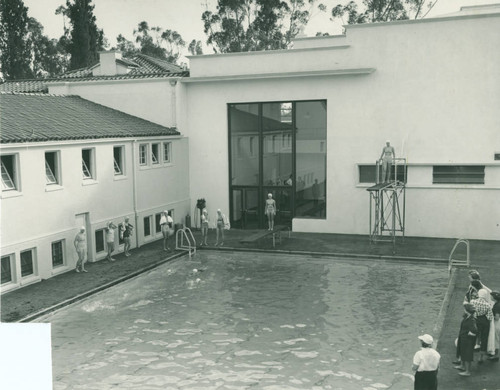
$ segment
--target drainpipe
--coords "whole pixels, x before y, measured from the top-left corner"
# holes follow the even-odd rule
[[[176,127],[177,129],[176,116],[176,101],[177,97],[176,94],[176,90],[177,80],[170,80],[171,90],[171,115],[172,127]]]
[[[133,176],[132,174],[133,184],[133,205],[135,225],[135,235],[137,248],[139,248],[139,233],[138,224],[137,201],[137,196],[136,173],[136,150],[137,140],[135,139],[132,144],[132,170]]]

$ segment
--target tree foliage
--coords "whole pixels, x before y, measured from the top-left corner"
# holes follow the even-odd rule
[[[189,44],[188,46],[188,50],[191,55],[201,55],[203,54],[202,45],[201,41],[193,39]]]
[[[28,18],[28,37],[27,41],[30,52],[30,57],[32,73],[36,77],[42,77],[59,75],[65,71],[69,64],[69,57],[66,51],[64,37],[59,40],[55,39],[50,39],[43,34],[43,27],[35,18]]]
[[[417,19],[425,16],[427,11],[431,9],[438,0],[363,0],[361,11],[358,6],[358,2],[353,1],[343,4],[339,4],[332,9],[331,14],[334,19],[340,18],[343,23],[352,24],[393,21],[398,20]]]
[[[178,32],[174,30],[166,29],[165,30],[159,27],[150,27],[146,21],[142,21],[134,31],[135,42],[139,44],[139,52],[154,57],[164,59],[172,63],[176,63],[180,57],[181,51],[186,45],[186,43]],[[121,43],[131,50],[129,43],[132,42],[125,40]]]
[[[217,0],[216,13],[208,10],[202,14],[202,20],[204,24],[204,31],[207,36],[207,43],[213,46],[215,52],[220,52],[224,53],[287,48],[292,39],[307,25],[317,0]],[[320,4],[317,9],[324,10],[324,5]]]
[[[1,70],[4,78],[13,80],[32,77],[33,74],[30,68],[30,53],[28,39],[28,22],[27,9],[22,0],[0,0],[0,50]]]
[[[95,64],[98,60],[98,52],[103,50],[105,41],[103,30],[98,29],[96,23],[96,18],[93,13],[94,7],[91,0],[67,0],[66,5],[66,15],[69,19],[71,26],[70,38],[68,46],[68,50],[71,56],[70,65],[70,69],[77,69]]]

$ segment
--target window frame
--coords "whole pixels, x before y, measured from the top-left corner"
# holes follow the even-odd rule
[[[59,151],[45,151],[44,156],[45,165],[46,181],[47,186],[57,185],[61,185],[61,176],[60,171],[61,173],[60,155]],[[50,154],[54,156],[53,161],[53,167],[47,160],[47,154]],[[55,181],[50,181],[49,179],[47,170],[49,170],[51,174]]]
[[[114,176],[125,176],[126,172],[125,171],[125,149],[124,145],[117,145],[113,146],[113,168]],[[119,152],[119,161],[117,161],[116,157],[116,153],[117,149]],[[118,167],[118,171],[117,173],[117,169]]]
[[[160,146],[161,143],[160,143],[155,142],[151,143],[151,164],[157,166],[155,165],[160,165],[161,160],[162,161],[161,157],[161,153]]]
[[[357,175],[358,173],[358,184],[364,185],[371,184],[376,184],[377,172],[376,170],[377,166],[376,164],[371,164],[367,163],[367,164],[361,163],[363,164],[357,164],[358,170]],[[408,166],[406,166],[406,174],[403,169],[398,169],[398,181],[404,182],[405,178],[408,183]],[[395,179],[394,178],[395,170],[395,165],[392,165],[391,172],[391,180]],[[381,169],[383,168],[379,165],[379,177],[381,177]],[[362,170],[367,170],[368,172],[362,172]],[[367,179],[362,179],[362,177],[367,177]]]
[[[81,152],[82,164],[82,169],[83,179],[84,181],[91,180],[96,180],[95,157],[95,148],[82,148]],[[88,165],[84,157],[84,152],[88,152],[89,153],[88,160]],[[88,172],[88,176],[86,176],[86,172]]]
[[[20,270],[21,278],[27,278],[31,277],[36,276],[36,248],[31,248],[24,250],[20,251]],[[32,272],[28,274],[24,274],[23,265],[23,254],[25,254],[26,253],[31,253],[31,270]]]
[[[106,243],[105,236],[105,229],[103,228],[99,229],[96,229],[94,233],[94,238],[95,242],[94,247],[96,254],[106,253],[106,248],[105,241]],[[98,248],[98,245],[100,240],[98,240],[98,235],[101,235],[102,241],[102,249]]]
[[[19,158],[17,152],[12,154],[4,154],[0,155],[1,174],[2,180],[2,192],[20,191],[19,168]],[[4,158],[6,158],[9,157],[12,159],[10,163],[12,167],[12,172],[8,169],[4,162]],[[8,179],[12,185],[10,186],[6,185],[5,180]]]
[[[432,166],[432,184],[443,185],[485,185],[485,165],[441,165],[437,164]],[[481,172],[473,172],[474,168]],[[478,179],[474,180],[476,176]]]
[[[52,267],[53,269],[65,266],[66,262],[65,251],[66,246],[65,245],[65,240],[63,239],[61,240],[55,241],[51,243],[51,249]],[[60,244],[60,250],[61,262],[56,264],[54,262],[54,245],[57,245],[55,244]]]
[[[139,161],[139,166],[148,166],[148,144],[146,143],[144,144],[139,144],[139,149],[138,153]]]
[[[160,213],[155,213],[155,230],[154,230],[156,235],[160,235],[162,234],[161,230],[161,226],[160,226],[159,222],[161,218],[162,212],[158,212]]]
[[[163,154],[162,157],[162,161],[164,164],[168,164],[172,163],[172,142],[170,141],[164,141],[162,144],[162,150]]]
[[[7,258],[8,258],[9,266],[9,271],[10,279],[5,281],[5,282],[0,280],[0,285],[4,286],[13,283],[15,283],[15,276],[16,278],[15,271],[15,253],[11,253],[6,255],[1,256],[0,261],[0,269],[2,266],[3,260]],[[1,274],[3,279],[5,274],[2,270]]]
[[[151,225],[152,219],[152,215],[148,215],[143,217],[143,234],[144,238],[151,237],[153,237],[153,230]],[[148,228],[149,232],[149,234],[146,234],[146,227]],[[146,225],[146,220],[148,220],[148,222]]]

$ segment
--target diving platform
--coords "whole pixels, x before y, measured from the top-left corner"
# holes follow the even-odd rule
[[[406,181],[407,164],[405,158],[394,158],[392,166],[390,179],[386,182],[380,182],[380,160],[376,164],[376,179],[377,183],[367,189],[370,195],[370,216],[369,220],[370,224],[369,238],[371,243],[386,242],[392,243],[393,247],[393,253],[395,253],[396,237],[399,236],[404,240],[405,231]]]

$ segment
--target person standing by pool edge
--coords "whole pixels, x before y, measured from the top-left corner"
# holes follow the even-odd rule
[[[475,317],[475,306],[467,302],[464,306],[464,316],[461,323],[458,337],[456,354],[460,359],[460,365],[454,367],[459,370],[459,375],[464,376],[470,376],[471,374],[470,370],[473,359],[474,349],[477,333],[477,327]]]
[[[173,220],[166,209],[162,213],[160,220],[161,231],[163,236],[163,250],[166,251],[170,251],[170,249],[168,245],[168,240],[169,236],[173,234]]]
[[[480,339],[480,354],[479,358],[478,363],[481,364],[485,361],[487,352],[488,341],[491,321],[493,320],[493,315],[490,303],[488,302],[489,294],[483,287],[482,289],[478,290],[478,296],[476,299],[472,299],[470,303],[475,306],[476,312],[475,314],[476,318],[476,323],[478,330],[478,336]]]
[[[414,390],[437,390],[437,377],[440,361],[440,355],[436,350],[432,348],[433,340],[432,336],[425,334],[418,337],[421,344],[421,349],[414,354],[412,369],[415,375]]]
[[[114,223],[110,221],[105,229],[106,233],[107,254],[107,259],[110,261],[115,261],[115,259],[111,257],[112,252],[114,251],[115,239],[115,230],[117,227]]]
[[[276,213],[276,203],[274,199],[273,200],[272,195],[270,192],[268,195],[268,199],[266,199],[265,215],[267,216],[268,220],[268,230],[271,230],[270,231],[274,229],[274,220]]]
[[[201,227],[202,241],[200,245],[201,246],[208,246],[207,241],[209,225],[208,212],[206,208],[205,207],[202,211],[201,216]]]
[[[130,251],[131,242],[131,238],[133,227],[134,226],[129,223],[129,217],[126,217],[124,222],[121,224],[120,229],[120,233],[122,236],[124,243],[124,251],[126,257],[130,256],[129,249]]]
[[[499,361],[500,334],[500,292],[492,291],[490,294],[495,302],[493,306],[492,311],[494,318],[493,324],[494,328],[495,340],[495,354],[487,358],[492,361]]]
[[[227,221],[226,216],[222,213],[221,209],[217,209],[216,226],[216,242],[215,246],[219,246],[217,245],[223,246],[224,242],[224,229],[225,229],[228,222]],[[220,245],[219,243],[219,236],[221,240],[221,241]]]
[[[86,228],[83,225],[75,237],[74,242],[75,248],[78,256],[78,260],[76,264],[76,269],[75,267],[76,272],[88,272],[84,267],[85,258],[87,253],[86,229]]]

